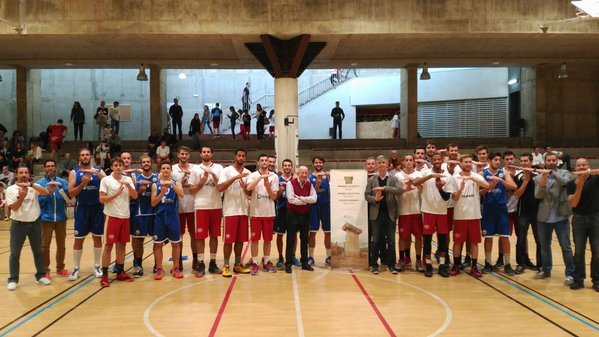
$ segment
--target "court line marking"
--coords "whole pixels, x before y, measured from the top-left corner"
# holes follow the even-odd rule
[[[302,315],[300,302],[298,286],[297,282],[296,273],[295,271],[292,271],[292,282],[294,297],[294,301],[296,314],[296,318],[298,330],[298,336],[300,337],[304,337],[305,335]]]
[[[352,269],[349,269],[349,272],[360,290],[383,325],[387,331],[389,335],[395,337],[397,336],[393,330],[390,326],[385,318],[362,284],[359,280],[357,276]]]

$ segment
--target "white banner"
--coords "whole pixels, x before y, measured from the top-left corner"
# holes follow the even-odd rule
[[[367,174],[365,170],[339,170],[330,170],[331,215],[331,226],[332,256],[333,267],[337,268],[341,267],[348,268],[368,268],[368,232],[367,203],[364,197],[364,194],[367,182]]]

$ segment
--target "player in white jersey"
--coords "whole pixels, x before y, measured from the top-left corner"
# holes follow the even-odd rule
[[[431,168],[433,166],[425,159],[426,153],[426,152],[425,148],[421,146],[417,146],[414,150],[414,157],[416,164],[415,170],[419,171],[423,171]]]
[[[259,241],[262,236],[263,242],[263,252],[264,256],[263,269],[268,272],[274,273],[276,270],[270,259],[271,242],[273,235],[275,215],[275,209],[274,200],[276,200],[279,188],[279,180],[277,175],[268,169],[269,164],[267,154],[260,154],[258,163],[259,169],[248,176],[246,189],[251,193],[250,205],[251,243],[251,251],[253,263],[251,267],[251,275],[257,275],[258,271],[258,255]]]
[[[510,221],[510,235],[514,230],[518,222],[518,212],[519,200],[516,196],[514,190],[508,190],[507,193],[508,200],[507,207],[508,213],[508,217]],[[504,166],[504,171],[509,174],[514,182],[516,182],[516,177],[521,171],[515,168],[515,153],[509,150],[505,150],[503,154]],[[514,271],[515,274],[521,274],[524,270],[517,268]]]
[[[133,261],[134,271],[133,276],[136,278],[141,277],[143,274],[142,262],[143,258],[143,243],[146,233],[144,235],[136,234],[134,221],[138,204],[138,200],[133,198],[130,202],[130,215],[131,243],[134,257]],[[136,174],[141,173],[142,170],[138,169],[134,169],[131,167],[132,159],[130,152],[121,152],[120,158],[123,160],[122,175],[131,178],[134,185],[137,187]],[[113,270],[113,272],[118,273],[118,268]]]
[[[181,235],[180,250],[181,254],[179,261],[180,270],[183,270],[182,252],[183,250],[183,236],[185,233],[187,227],[190,237],[190,246],[193,258],[192,270],[197,272],[199,263],[197,259],[197,248],[195,237],[194,198],[190,191],[190,185],[188,181],[194,165],[189,162],[191,151],[187,146],[180,146],[178,150],[178,163],[172,166],[172,179],[182,184],[184,191],[184,197],[180,199],[178,207]]]
[[[232,277],[230,266],[230,256],[233,250],[235,253],[234,272],[244,274],[250,274],[250,269],[244,267],[241,263],[243,244],[248,241],[248,200],[249,193],[246,189],[247,176],[249,176],[250,171],[244,167],[247,151],[244,149],[237,149],[235,152],[235,160],[233,164],[223,169],[218,182],[217,189],[223,193],[224,238],[224,266],[222,272],[222,277]]]
[[[459,159],[459,150],[458,145],[454,144],[448,144],[446,149],[447,155],[447,159],[441,166],[442,170],[452,176],[461,172],[461,169]],[[453,198],[449,198],[448,203],[448,219],[450,231],[453,229],[453,222],[454,202]],[[438,248],[435,253],[435,257],[437,262],[441,262]],[[448,247],[451,247],[450,240],[451,242],[451,234],[448,237]],[[470,248],[467,248],[468,253]]]
[[[212,162],[213,154],[212,148],[208,146],[202,146],[201,151],[202,163],[194,168],[189,179],[190,188],[189,191],[194,197],[194,203],[196,232],[195,232],[197,259],[199,263],[196,277],[200,278],[205,275],[204,250],[205,252],[205,240],[210,236],[209,246],[210,252],[210,261],[208,271],[212,274],[218,274],[222,273],[216,263],[216,257],[218,246],[218,238],[221,234],[222,208],[222,203],[221,192],[216,188],[223,168],[222,165]]]
[[[398,244],[400,255],[397,269],[401,272],[405,270],[407,259],[405,255],[405,251],[411,241],[413,235],[415,240],[416,258],[417,256],[416,266],[416,270],[420,272],[424,272],[424,267],[421,260],[423,227],[422,216],[420,209],[420,193],[422,186],[416,187],[412,185],[412,181],[422,177],[421,173],[415,170],[415,162],[413,154],[406,154],[403,158],[403,170],[395,174],[399,181],[404,192],[400,195],[398,226],[400,235]]]
[[[454,264],[450,274],[452,277],[458,275],[461,269],[461,257],[462,245],[465,243],[471,245],[472,263],[470,271],[473,276],[478,278],[482,277],[482,273],[478,269],[477,265],[478,249],[478,245],[481,241],[480,221],[481,217],[480,198],[479,191],[480,187],[487,188],[489,185],[481,175],[475,172],[471,172],[472,164],[472,159],[470,155],[465,155],[460,158],[462,173],[451,176],[447,184],[444,188],[445,191],[452,194],[452,198],[455,202],[454,209],[454,244],[453,248],[454,260]]]

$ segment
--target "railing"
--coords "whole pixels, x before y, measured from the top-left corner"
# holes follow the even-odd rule
[[[343,73],[340,73],[340,75],[333,78],[329,77],[300,92],[298,95],[298,99],[299,107],[303,106],[326,93],[348,80],[348,77],[343,76]]]
[[[270,109],[274,109],[274,94],[266,94],[251,102],[255,111],[255,108],[256,104],[261,104],[264,110]]]

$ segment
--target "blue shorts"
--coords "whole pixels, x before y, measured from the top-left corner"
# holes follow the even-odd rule
[[[278,234],[282,235],[286,233],[287,225],[286,227],[287,219],[286,221],[287,215],[287,208],[277,209],[277,214],[275,219],[274,232]]]
[[[139,215],[131,218],[131,236],[135,238],[143,238],[147,236],[153,236],[154,226],[154,215]]]
[[[153,239],[154,243],[164,243],[167,239],[172,243],[177,243],[181,242],[181,232],[178,214],[156,214],[154,220],[154,232]]]
[[[84,206],[82,205],[77,205],[75,209],[74,234],[75,238],[79,239],[84,238],[91,232],[93,236],[104,236],[104,222],[103,205]]]
[[[316,203],[310,207],[310,219],[311,223],[310,232],[316,232],[320,229],[322,223],[322,230],[326,233],[330,233],[331,229],[330,204],[331,203],[321,204]]]
[[[506,237],[510,237],[511,231],[511,227],[506,205],[484,205],[482,212],[482,236],[486,238],[490,238],[496,236]]]

